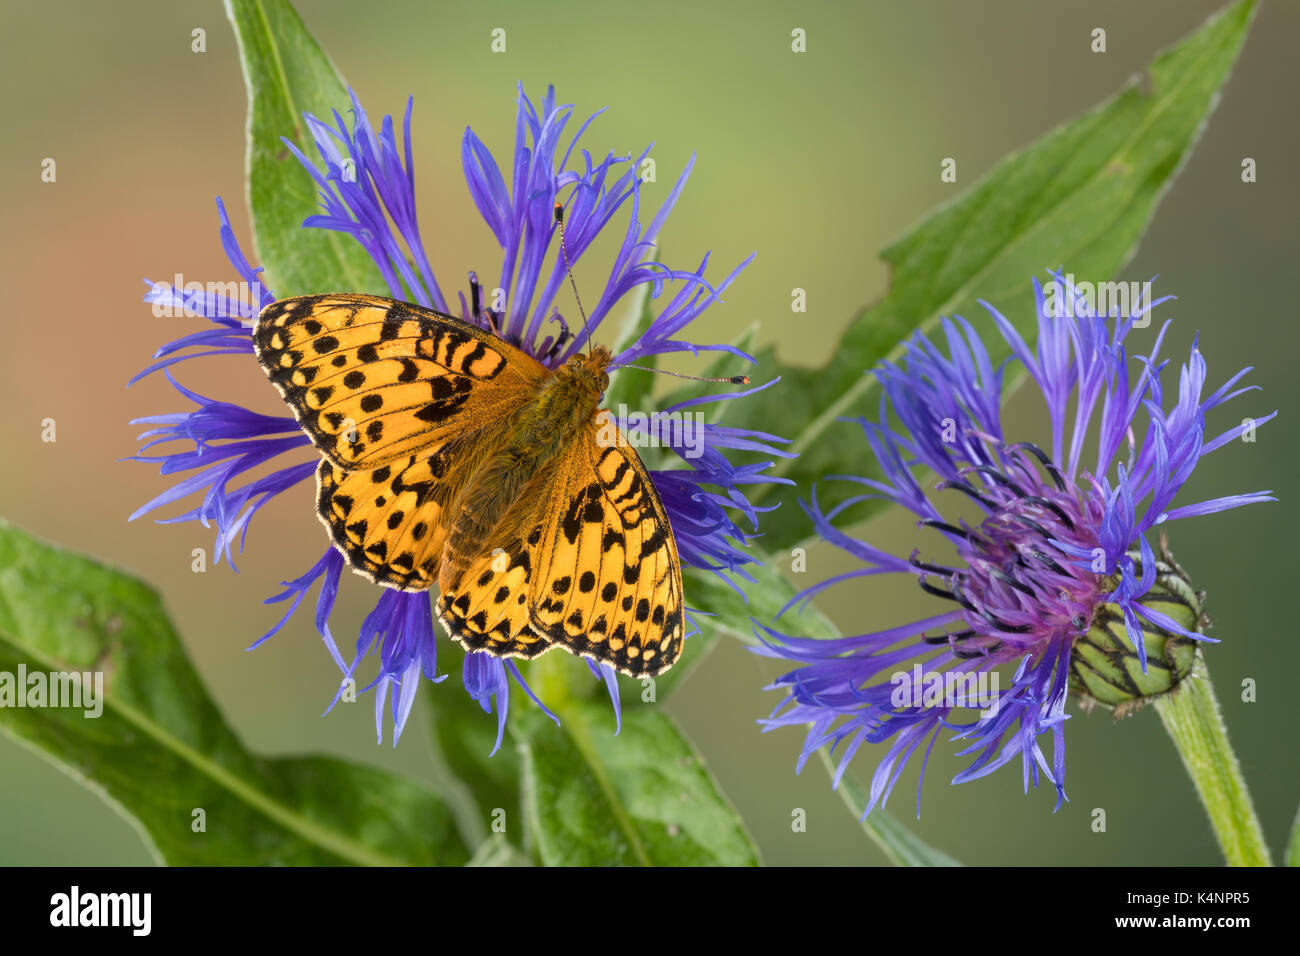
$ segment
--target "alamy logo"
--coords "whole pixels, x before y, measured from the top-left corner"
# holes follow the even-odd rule
[[[56,927],[130,927],[134,936],[148,936],[151,931],[151,893],[82,893],[77,885],[73,885],[68,893],[56,893],[51,898],[50,925]]]
[[[152,305],[154,317],[190,317],[215,318],[240,314],[239,305],[251,305],[255,314],[262,300],[263,287],[257,282],[186,282],[181,274],[176,274],[171,283],[155,282],[146,298]],[[252,318],[245,323],[251,326]]]
[[[1098,316],[1126,318],[1134,314],[1134,310],[1141,310],[1141,314],[1134,317],[1133,328],[1146,328],[1151,324],[1150,307],[1152,292],[1152,282],[1121,282],[1111,281],[1096,283],[1086,281],[1078,282],[1072,274],[1066,274],[1062,280],[1055,279],[1044,286],[1044,310],[1048,315],[1058,318],[1078,318],[1076,305],[1081,299],[1089,312]]]
[[[682,411],[646,413],[638,411],[629,411],[626,405],[620,403],[616,413],[604,410],[598,419],[597,443],[602,447],[665,447],[675,449],[683,458],[692,459],[702,456],[704,448],[706,425],[702,412],[686,413]]]
[[[28,673],[25,664],[20,663],[16,672],[0,671],[0,707],[33,708],[64,708],[83,709],[84,716],[91,719],[101,717],[103,709],[103,672],[49,672],[35,671]]]
[[[994,717],[999,711],[1000,677],[997,671],[965,672],[950,671],[946,672],[932,671],[924,672],[918,662],[910,671],[897,671],[891,677],[891,705],[897,709],[907,708],[956,707],[978,709],[981,717]]]

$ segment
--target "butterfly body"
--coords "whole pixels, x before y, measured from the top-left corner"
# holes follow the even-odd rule
[[[318,469],[317,510],[334,544],[355,571],[382,585],[411,592],[439,587],[435,611],[448,633],[468,649],[503,656],[533,657],[557,645],[639,676],[661,672],[677,660],[684,636],[680,566],[671,527],[650,475],[626,440],[602,441],[600,405],[613,355],[600,345],[553,370],[491,333],[454,317],[393,300],[361,295],[323,295],[281,300],[265,307],[253,332],[258,359],[323,457]]]
[[[511,505],[527,497],[531,484],[544,484],[554,463],[594,421],[609,378],[604,370],[613,358],[606,348],[597,345],[589,355],[576,355],[558,369],[548,374],[537,386],[533,397],[503,426],[499,449],[472,474],[458,502],[442,577],[449,587],[473,558],[509,542],[493,536]]]

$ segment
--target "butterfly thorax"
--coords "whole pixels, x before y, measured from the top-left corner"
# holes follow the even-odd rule
[[[579,399],[588,398],[594,403],[598,403],[609,383],[607,369],[613,360],[613,354],[606,346],[595,345],[587,355],[578,354],[571,357],[566,363],[554,372],[552,378],[547,382],[554,382],[559,389]]]
[[[513,528],[512,522],[502,520],[513,505],[526,503],[530,488],[543,484],[563,453],[592,422],[609,381],[606,369],[614,357],[604,346],[595,346],[588,355],[575,355],[540,382],[532,399],[501,426],[501,439],[494,454],[483,461],[466,484],[466,492],[449,536],[444,580],[452,580],[471,560],[498,547],[510,550],[513,543],[493,534],[500,527]]]

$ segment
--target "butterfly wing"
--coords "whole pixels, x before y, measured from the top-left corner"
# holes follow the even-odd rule
[[[486,331],[454,317],[395,300],[365,295],[332,294],[291,298],[271,303],[260,313],[252,339],[260,363],[318,449],[336,465],[348,470],[377,468],[434,451],[446,441],[507,417],[525,403],[548,372],[537,360]]]
[[[454,563],[444,557],[442,568],[441,595],[435,607],[436,614],[448,634],[470,651],[485,651],[495,656],[531,658],[549,650],[552,644],[531,629],[529,601],[541,533],[541,516],[534,514],[526,519],[534,522],[526,536],[506,532],[494,546],[471,561],[464,570],[449,578],[447,573]],[[501,525],[502,529],[521,527],[509,512]],[[540,498],[545,501],[544,480],[529,486],[541,490]],[[535,498],[528,501],[534,510],[537,506]]]
[[[476,466],[497,441],[504,422],[527,401],[548,371],[528,354],[464,321],[409,304],[372,296],[338,294],[290,298],[270,304],[261,312],[253,336],[258,359],[324,458],[317,470],[318,513],[335,543],[353,568],[381,585],[407,590],[426,590],[436,580],[447,531],[445,516]]]
[[[483,554],[456,580],[443,582],[438,615],[450,634],[472,650],[485,650],[503,656],[533,656],[558,644],[573,652],[607,663],[632,676],[650,676],[668,669],[679,657],[685,632],[680,562],[665,509],[644,466],[633,449],[621,441],[617,446],[603,447],[595,421],[551,468],[536,477],[498,527],[504,532],[495,543],[496,554]]]
[[[317,469],[317,510],[332,539],[354,569],[379,584],[402,590],[426,590],[437,580],[448,529],[447,511],[454,505],[477,463],[493,441],[490,429],[447,440],[430,455],[409,455],[405,460],[370,469],[347,471],[324,457]]]
[[[558,483],[530,598],[532,631],[576,653],[609,663],[622,672],[635,677],[651,676],[670,668],[680,655],[684,637],[684,609],[680,562],[668,517],[650,476],[634,449],[621,440],[617,445],[602,444],[596,424],[561,465],[567,479]]]

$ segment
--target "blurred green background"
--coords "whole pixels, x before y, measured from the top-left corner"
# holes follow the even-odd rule
[[[495,270],[496,254],[462,183],[458,142],[468,124],[498,151],[512,143],[516,81],[538,97],[549,82],[583,114],[611,105],[585,140],[591,149],[636,150],[653,138],[659,179],[646,192],[656,202],[694,150],[699,164],[661,240],[666,260],[692,264],[710,248],[719,273],[756,248],[758,258],[696,330],[695,339],[724,340],[755,320],[790,359],[820,363],[855,310],[882,293],[888,278],[876,252],[999,160],[1104,97],[1217,8],[1217,2],[969,3],[382,3],[303,0],[299,12],[376,119],[413,97],[417,191],[427,248],[444,286],[456,287],[467,269]],[[228,279],[212,197],[224,196],[248,249],[243,177],[245,98],[232,34],[218,3],[51,3],[10,7],[0,47],[0,80],[9,92],[0,174],[0,257],[7,287],[0,512],[37,534],[122,565],[160,587],[196,666],[231,723],[253,749],[268,753],[327,752],[427,777],[427,734],[417,712],[399,748],[375,745],[372,707],[342,705],[320,719],[338,679],[306,616],[255,653],[243,651],[280,613],[260,602],[318,557],[324,542],[305,486],[262,512],[237,575],[224,566],[191,572],[191,549],[213,543],[203,528],[124,521],[131,510],[166,487],[153,468],[116,461],[136,449],[130,419],[183,407],[161,377],[125,389],[124,382],[182,328],[141,304],[142,278]],[[1178,294],[1168,355],[1184,354],[1199,329],[1214,384],[1247,363],[1263,391],[1235,401],[1211,427],[1282,409],[1255,443],[1227,446],[1201,465],[1186,500],[1270,487],[1283,501],[1176,526],[1174,551],[1209,595],[1218,644],[1207,655],[1238,752],[1275,854],[1300,800],[1300,750],[1294,743],[1300,651],[1289,622],[1296,529],[1289,476],[1296,468],[1294,297],[1284,290],[1297,260],[1297,46],[1300,5],[1266,2],[1202,140],[1161,206],[1139,253],[1120,276]],[[955,788],[946,783],[962,764],[940,743],[930,763],[920,822],[912,820],[916,767],[903,776],[891,807],[924,837],[968,864],[1217,864],[1221,859],[1190,784],[1151,710],[1121,722],[1070,708],[1066,805],[1055,815],[1050,787],[1023,795],[1017,769]],[[797,730],[760,735],[755,724],[779,699],[760,688],[781,670],[731,644],[720,647],[668,703],[747,820],[769,864],[882,863],[814,762],[796,778]],[[0,736],[0,862],[11,864],[141,864],[150,860],[129,823],[46,761]],[[853,633],[932,613],[934,605],[907,581],[838,589],[823,606]],[[189,386],[273,413],[277,400],[254,365],[206,359],[185,367]],[[1047,441],[1038,404],[1027,391],[1014,400],[1007,430]],[[335,633],[347,636],[374,597],[359,579],[345,589]],[[908,521],[891,515],[870,528],[877,540],[910,551]],[[808,582],[841,566],[828,547],[811,551]],[[807,289],[808,315],[790,314],[791,288]],[[957,158],[958,184],[939,182],[941,158]],[[1108,53],[1089,52],[1092,27],[1107,29]],[[1258,161],[1258,183],[1240,182],[1242,157]],[[807,30],[807,54],[790,53],[792,28]],[[492,28],[507,30],[507,53],[489,52]],[[41,419],[57,419],[57,443],[40,442]],[[40,182],[42,158],[57,159],[57,183]],[[1258,681],[1258,702],[1240,701],[1242,679]],[[207,53],[190,52],[193,28],[207,30]],[[792,809],[807,810],[807,833],[791,832]],[[864,749],[856,763],[864,779],[879,755]],[[1107,833],[1089,829],[1096,807],[1107,809]]]

